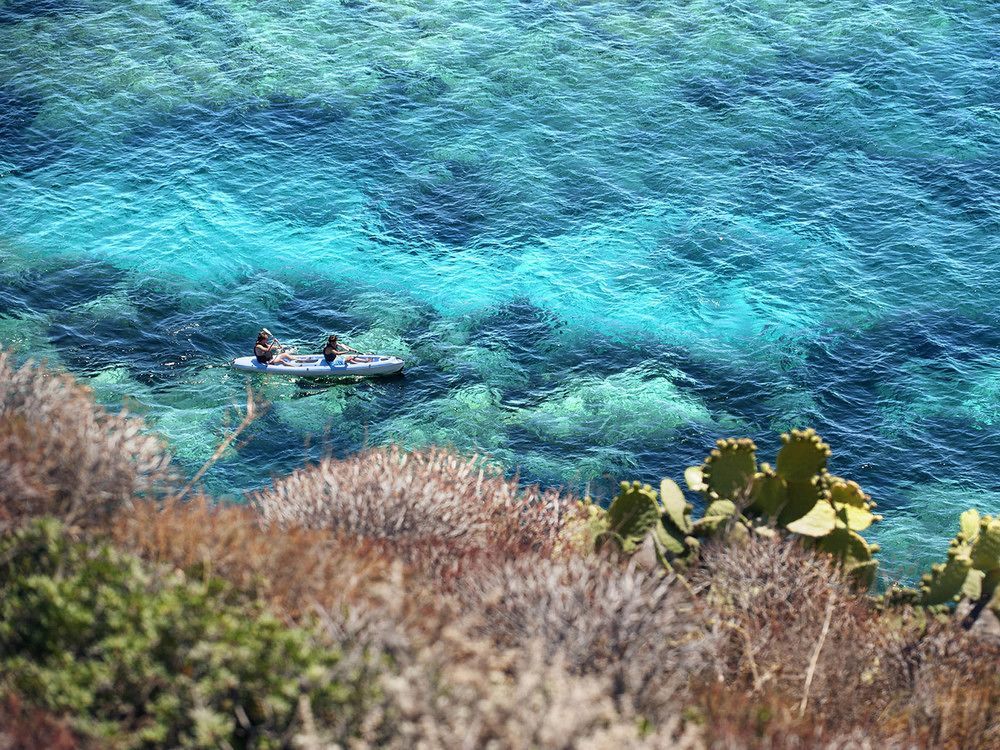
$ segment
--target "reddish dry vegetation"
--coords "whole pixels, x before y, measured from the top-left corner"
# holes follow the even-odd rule
[[[702,718],[719,747],[897,747],[1000,748],[1000,645],[974,638],[953,621],[928,621],[908,609],[882,612],[838,574],[829,561],[793,544],[761,540],[746,545],[710,548],[692,581],[706,605],[711,608],[713,626],[721,638],[708,675],[691,686]]]
[[[40,709],[27,706],[15,695],[8,695],[0,701],[0,750],[83,750],[91,745],[80,740],[69,727],[65,719],[53,716]]]
[[[37,366],[14,367],[9,353],[0,351],[0,467],[4,468],[0,485],[0,521],[51,514],[78,524],[97,524],[105,522],[122,506],[156,490],[169,487],[171,480],[169,458],[159,440],[147,434],[139,421],[108,413],[94,403],[90,391],[67,375],[55,374]]]
[[[369,707],[351,747],[500,748],[865,748],[1000,748],[1000,647],[973,638],[952,622],[927,621],[904,609],[882,613],[823,559],[787,540],[707,547],[698,568],[682,578],[595,557],[579,539],[579,506],[571,499],[521,488],[489,465],[439,450],[405,454],[390,447],[302,469],[240,507],[217,505],[208,498],[135,502],[135,496],[170,487],[167,457],[136,421],[104,414],[72,380],[29,367],[16,372],[0,354],[0,476],[16,478],[0,487],[0,528],[43,514],[64,518],[155,564],[228,580],[237,590],[259,597],[286,622],[315,627],[330,646],[344,654],[344,669],[372,670],[381,685],[380,697]],[[12,703],[0,723],[0,747],[74,747],[60,721]],[[328,747],[333,737],[306,718],[299,747]],[[63,423],[30,415],[63,413]]]
[[[370,450],[340,461],[329,460],[296,472],[251,499],[263,523],[283,527],[303,527],[325,531],[340,537],[365,541],[444,583],[470,574],[468,568],[491,560],[514,559],[524,555],[549,555],[557,541],[566,511],[577,504],[553,492],[541,493],[505,478],[500,469],[483,461],[460,457],[449,451],[436,449],[407,454],[395,447]]]

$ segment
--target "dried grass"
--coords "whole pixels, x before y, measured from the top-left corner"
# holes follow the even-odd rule
[[[911,661],[912,675],[911,693],[905,707],[909,735],[919,738],[923,746],[949,748],[1000,748],[1000,646],[969,634],[953,622],[933,624],[927,633],[914,640],[907,649]]]
[[[555,561],[528,557],[513,561],[462,584],[461,597],[473,633],[489,639],[500,649],[517,649],[537,639],[545,663],[558,664],[572,675],[607,678],[611,696],[623,710],[638,713],[657,723],[673,720],[687,696],[686,687],[691,675],[699,672],[706,665],[706,652],[713,647],[689,594],[672,578],[641,570],[633,565],[621,566],[595,558],[570,558]]]
[[[433,574],[441,583],[464,576],[482,560],[526,554],[549,554],[557,542],[565,509],[571,503],[552,492],[542,493],[533,488],[522,489],[515,480],[507,480],[497,468],[476,459],[463,458],[440,448],[407,454],[396,447],[371,450],[343,460],[327,460],[277,481],[272,489],[256,494],[251,500],[266,524],[299,525],[368,540],[392,555]]]
[[[261,597],[269,603],[270,608],[289,622],[300,622],[316,610],[351,606],[366,599],[372,587],[392,574],[391,561],[363,540],[347,538],[325,531],[292,526],[283,528],[262,526],[257,515],[249,507],[218,504],[204,496],[186,502],[168,501],[160,505],[142,503],[116,517],[110,532],[116,545],[149,561],[185,570],[190,575],[213,575],[226,579],[241,590]]]
[[[612,677],[606,674],[574,675],[563,663],[545,656],[546,644],[538,638],[512,649],[502,649],[468,629],[468,619],[461,617],[462,602],[449,598],[434,597],[432,607],[422,608],[404,604],[406,597],[390,585],[382,586],[383,605],[352,612],[330,612],[322,619],[330,641],[353,645],[353,654],[380,653],[388,655],[382,677],[383,701],[371,710],[361,735],[350,739],[351,748],[421,748],[430,749],[499,748],[551,750],[672,747],[701,748],[700,731],[692,727],[685,733],[677,716],[655,729],[646,729],[633,712],[621,711],[612,697]],[[299,738],[302,748],[329,747],[336,740],[317,726],[311,735]]]
[[[797,707],[795,712],[838,722],[845,713],[857,715],[850,703],[867,704],[906,682],[906,666],[902,656],[902,640],[894,630],[886,628],[867,599],[826,559],[792,543],[754,538],[744,545],[714,545],[705,550],[704,564],[692,577],[692,585],[703,588],[716,613],[714,624],[726,645],[717,652],[716,673],[727,682],[734,681],[752,693],[768,692],[785,696]],[[845,691],[853,697],[849,704],[844,699]]]
[[[159,440],[147,434],[142,420],[110,414],[93,402],[89,389],[77,384],[72,377],[29,363],[16,369],[9,352],[0,352],[0,477],[0,523],[16,523],[26,518],[51,515],[71,523],[92,525],[106,522],[118,508],[130,504],[135,497],[150,494],[171,484],[169,458]]]

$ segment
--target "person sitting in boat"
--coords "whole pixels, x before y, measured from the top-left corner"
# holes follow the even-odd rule
[[[293,359],[292,355],[282,351],[278,345],[269,343],[269,336],[267,332],[262,330],[258,335],[254,350],[255,357],[259,363],[267,365],[287,365],[292,364]]]
[[[337,335],[330,335],[326,345],[323,349],[323,354],[324,358],[327,363],[334,363],[338,356],[346,355],[352,352],[359,354],[357,350],[339,343]],[[361,361],[368,361],[361,358],[355,357],[345,357],[344,362],[348,364]]]

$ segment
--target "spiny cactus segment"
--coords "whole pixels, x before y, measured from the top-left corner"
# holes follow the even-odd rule
[[[660,521],[660,510],[655,492],[652,487],[635,482],[630,483],[622,482],[620,491],[608,509],[608,531],[620,537],[622,550],[627,553],[634,552]]]
[[[774,471],[769,464],[764,463],[755,475],[751,491],[751,503],[748,510],[765,518],[777,516],[787,500],[787,489],[785,480]]]
[[[812,428],[804,430],[795,430],[782,434],[781,439],[783,444],[777,456],[777,472],[790,482],[806,482],[825,471],[827,460],[832,452]]]
[[[648,557],[651,547],[665,566],[686,565],[698,555],[701,539],[722,538],[735,543],[752,533],[772,537],[783,531],[804,537],[836,556],[847,570],[854,572],[862,581],[871,582],[875,575],[877,545],[869,545],[858,533],[880,518],[870,511],[875,505],[856,483],[831,476],[825,469],[830,449],[812,429],[783,434],[776,470],[767,464],[756,465],[756,445],[750,439],[720,439],[702,465],[687,468],[684,477],[689,490],[700,493],[707,504],[703,516],[696,520],[692,517],[693,506],[671,478],[661,481],[659,496],[652,487],[635,482],[623,484],[599,524],[591,526],[597,548],[612,547],[631,556],[644,549],[640,558]]]
[[[782,527],[788,528],[789,525],[805,516],[819,503],[829,504],[829,492],[822,476],[817,475],[806,480],[791,480],[785,479],[784,485],[786,489],[786,500],[777,518],[777,524]]]
[[[919,590],[900,589],[888,592],[884,599],[890,603],[906,602],[937,609],[960,602],[966,602],[974,616],[987,608],[1000,618],[1000,518],[995,519],[991,516],[981,516],[977,510],[971,509],[961,514],[959,534],[951,540],[945,562],[933,565],[930,572],[922,576]]]
[[[953,544],[948,552],[947,561],[943,563],[938,563],[932,566],[931,572],[922,576],[920,589],[921,593],[920,603],[928,606],[960,601],[962,590],[972,568],[972,563],[967,544]]]
[[[692,530],[691,513],[693,509],[693,504],[687,502],[680,487],[672,480],[666,478],[661,481],[660,492],[660,498],[664,508],[666,518],[676,529],[680,533],[684,535],[690,534]]]
[[[857,483],[832,475],[826,470],[831,448],[811,429],[784,433],[775,468],[766,463],[756,465],[756,446],[750,439],[721,439],[702,465],[687,468],[684,476],[688,489],[701,494],[707,504],[703,516],[696,520],[692,517],[693,506],[673,479],[663,479],[658,493],[649,485],[625,482],[607,510],[593,510],[588,522],[598,549],[611,549],[670,568],[687,565],[698,556],[702,539],[719,537],[736,544],[751,533],[771,537],[788,532],[836,558],[844,571],[867,586],[875,581],[879,545],[868,542],[859,534],[883,518],[874,512],[876,505]],[[972,616],[988,610],[1000,618],[1000,518],[984,516],[974,509],[961,514],[959,533],[951,542],[946,561],[933,566],[917,589],[894,587],[877,599],[882,606],[919,606],[931,611],[947,611],[958,602],[967,602]]]
[[[857,483],[836,477],[829,477],[828,482],[829,499],[836,512],[838,528],[847,528],[857,532],[865,530],[874,522],[882,520],[881,516],[870,512],[876,505]]]
[[[796,430],[783,434],[775,468],[766,463],[756,466],[756,446],[749,440],[721,440],[701,467],[691,467],[684,473],[688,486],[695,491],[700,491],[709,505],[721,499],[726,499],[745,509],[749,529],[769,525],[815,540],[821,540],[839,530],[855,532],[853,537],[841,534],[822,546],[834,554],[846,568],[857,571],[860,580],[873,581],[877,563],[872,558],[872,545],[862,551],[854,537],[881,518],[872,512],[874,505],[858,484],[830,475],[827,470],[830,448],[813,429]],[[695,522],[695,532],[713,532],[725,525],[720,520]]]
[[[1000,518],[996,519],[986,517],[981,520],[976,538],[971,540],[972,544],[971,556],[974,567],[985,572],[993,571],[1000,568]]]
[[[729,500],[734,502],[747,495],[750,491],[757,468],[755,455],[756,447],[753,441],[748,439],[733,439],[718,440],[716,447],[707,458],[702,468],[703,481],[706,487],[706,495],[709,500]]]

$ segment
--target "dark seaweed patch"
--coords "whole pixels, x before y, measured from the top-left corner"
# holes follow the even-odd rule
[[[689,81],[682,86],[682,95],[684,99],[705,109],[719,113],[730,111],[740,103],[742,98],[742,92],[739,85],[712,78]]]
[[[92,300],[111,291],[124,280],[124,273],[110,265],[95,261],[83,261],[77,264],[58,264],[46,270],[12,273],[0,272],[0,314],[17,314],[23,312],[45,312],[63,310],[69,307]]]
[[[564,324],[555,314],[534,304],[526,298],[520,297],[504,304],[491,313],[478,320],[471,332],[471,340],[480,345],[500,348],[514,355],[532,353],[551,348],[554,343],[552,337]]]
[[[6,0],[0,7],[0,25],[12,24],[36,18],[69,15],[79,15],[91,10],[86,0]]]
[[[42,102],[40,98],[32,95],[26,91],[15,87],[11,84],[0,84],[0,142],[9,144],[14,139],[20,139],[28,129],[42,108]]]
[[[934,157],[925,159],[909,159],[902,162],[903,169],[907,172],[937,200],[975,221],[986,221],[992,223],[1000,222],[1000,158],[971,160],[967,161],[942,157]]]

